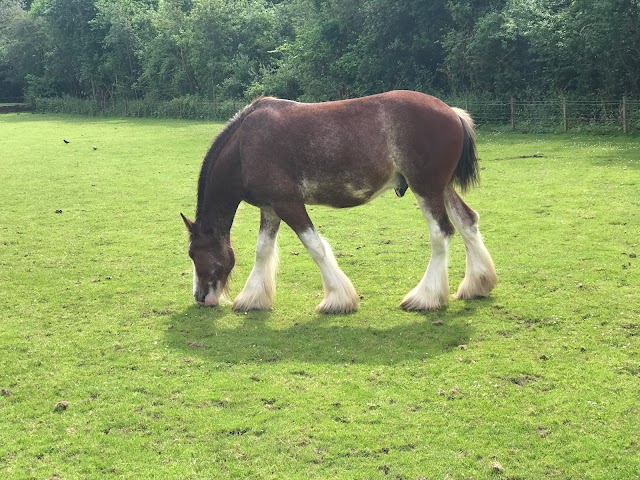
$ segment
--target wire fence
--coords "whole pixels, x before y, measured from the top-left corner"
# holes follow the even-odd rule
[[[536,101],[524,101],[512,99],[508,101],[466,101],[464,106],[472,115],[479,127],[503,129],[524,132],[536,132],[599,131],[613,133],[627,133],[640,131],[640,101],[630,100],[624,97],[619,100],[575,101],[563,99]]]
[[[21,97],[0,97],[0,104],[12,104],[21,103],[23,102],[23,98]]]
[[[24,99],[13,97],[0,97],[0,113],[11,113],[27,111],[30,109],[29,105],[22,103]]]
[[[450,104],[464,108],[469,111],[480,128],[508,131],[536,133],[550,133],[576,131],[611,133],[640,133],[640,101],[624,97],[617,100],[578,101],[565,99],[539,100],[518,100],[514,98],[502,101],[490,101],[473,98],[450,100]],[[98,102],[88,99],[81,99],[70,97],[33,99],[28,106],[32,111],[45,113],[66,113],[91,116],[148,117],[157,118],[177,118],[222,121],[229,119],[236,111],[244,106],[246,102],[238,99],[212,100],[191,96],[165,101],[159,101],[147,99]]]

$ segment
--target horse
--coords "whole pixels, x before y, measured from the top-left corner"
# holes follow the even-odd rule
[[[269,309],[273,306],[278,255],[276,242],[281,221],[285,222],[296,234],[320,270],[325,296],[315,311],[330,314],[349,313],[358,309],[359,297],[352,283],[339,266],[328,242],[318,233],[304,205],[319,204],[339,208],[360,206],[392,187],[400,197],[410,187],[426,220],[430,236],[431,254],[423,279],[403,298],[400,307],[409,311],[429,311],[447,306],[449,297],[448,258],[449,241],[457,228],[466,246],[466,271],[455,297],[463,300],[489,296],[497,281],[494,264],[479,232],[479,215],[465,203],[455,189],[454,184],[463,192],[478,182],[478,161],[473,119],[464,110],[453,108],[433,96],[413,91],[392,91],[366,97],[320,103],[303,103],[270,97],[259,98],[238,112],[215,138],[204,158],[198,180],[195,222],[180,214],[189,233],[189,254],[193,263],[193,295],[197,304],[216,307],[225,294],[235,258],[230,239],[230,230],[239,204],[243,201],[260,208],[260,222],[254,266],[242,290],[233,301],[232,308],[240,312]]]

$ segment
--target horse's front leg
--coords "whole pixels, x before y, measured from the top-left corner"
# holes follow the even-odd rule
[[[358,309],[359,298],[350,280],[340,268],[329,244],[319,235],[309,217],[303,202],[274,205],[275,212],[294,230],[312,258],[318,266],[321,273],[324,292],[324,300],[317,306],[316,311],[320,313],[333,314],[349,313]]]
[[[233,304],[233,309],[237,311],[262,310],[271,308],[275,296],[276,286],[276,274],[278,262],[277,236],[281,220],[271,208],[261,208],[261,219],[256,250],[256,256],[255,263],[242,291],[237,296]]]

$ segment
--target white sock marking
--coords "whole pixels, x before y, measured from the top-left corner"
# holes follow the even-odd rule
[[[267,309],[271,307],[275,296],[276,284],[276,275],[279,258],[277,244],[277,235],[271,236],[260,229],[256,250],[256,257],[254,266],[247,280],[243,289],[236,298],[233,304],[233,309],[238,311],[259,310]]]
[[[350,280],[339,267],[331,248],[327,242],[313,229],[302,232],[299,236],[301,241],[319,268],[321,273],[324,291],[324,299],[317,308],[318,311],[324,313],[347,313],[356,310],[359,302],[359,298]]]
[[[448,248],[450,238],[443,234],[437,222],[432,216],[424,201],[418,198],[429,228],[431,251],[431,257],[426,271],[423,277],[416,287],[404,297],[401,307],[407,310],[431,310],[439,308],[447,304],[449,295],[448,272]]]
[[[466,267],[465,276],[455,296],[462,299],[469,299],[487,296],[497,283],[497,277],[494,264],[492,258],[485,245],[479,230],[479,217],[476,212],[476,221],[470,226],[468,218],[461,218],[459,211],[452,203],[451,199],[447,196],[447,210],[452,221],[464,240],[466,253]]]

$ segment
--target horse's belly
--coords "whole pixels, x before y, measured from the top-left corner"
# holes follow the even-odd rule
[[[395,188],[397,183],[396,176],[392,175],[391,177],[374,183],[352,182],[345,182],[337,179],[325,180],[312,180],[306,179],[302,181],[300,186],[303,197],[306,204],[315,204],[326,205],[338,208],[346,208],[358,206],[368,202],[383,192],[391,188]]]

